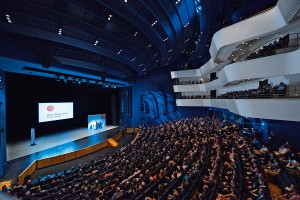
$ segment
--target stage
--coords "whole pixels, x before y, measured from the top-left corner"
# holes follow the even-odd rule
[[[41,137],[36,138],[36,145],[30,146],[31,142],[30,138],[27,140],[9,144],[6,145],[7,153],[7,161],[9,161],[26,156],[30,155],[30,160],[46,158],[75,151],[82,148],[96,144],[102,142],[118,133],[118,126],[111,126],[109,125],[104,128],[96,130],[91,130],[87,129],[87,127],[61,132],[51,134]],[[85,138],[84,144],[80,145],[77,141],[82,139]]]

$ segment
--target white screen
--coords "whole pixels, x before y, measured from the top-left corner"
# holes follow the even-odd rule
[[[60,120],[73,118],[73,102],[65,102],[63,103],[39,103],[38,105],[39,109],[39,123],[44,122]]]

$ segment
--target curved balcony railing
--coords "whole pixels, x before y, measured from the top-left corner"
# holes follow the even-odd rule
[[[285,53],[298,49],[300,46],[300,33],[296,33],[292,34],[288,34],[285,36],[276,38],[269,41],[262,46],[256,49],[254,49],[250,54],[239,60],[241,61],[253,59],[270,56],[278,54]]]
[[[280,90],[275,88],[270,92],[263,92],[261,93],[256,89],[241,91],[237,91],[224,94],[215,98],[208,95],[182,95],[178,93],[177,92],[176,99],[256,99],[277,98],[300,98],[300,85],[290,85],[285,88],[286,89]]]

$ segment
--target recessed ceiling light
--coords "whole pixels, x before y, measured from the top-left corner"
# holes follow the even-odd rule
[[[111,20],[113,17],[113,15],[109,15],[108,20]]]
[[[117,54],[119,54],[123,51],[122,50],[121,48]]]
[[[157,21],[155,21],[150,25],[153,26],[158,23],[157,22]]]
[[[144,65],[142,64],[139,65],[140,67]]]
[[[246,42],[245,44],[247,45],[249,43]]]
[[[172,52],[173,49],[169,49],[171,50],[168,50],[168,52]]]
[[[259,38],[258,36],[257,41]]]
[[[11,19],[9,14],[5,14],[6,18],[8,23],[12,23]]]
[[[149,48],[153,45],[149,44],[148,47]]]
[[[59,28],[58,30],[58,34],[61,35],[62,35],[62,28]]]
[[[139,32],[135,32],[134,35],[136,37],[138,33]]]
[[[163,41],[167,41],[169,38],[168,37],[163,40]]]
[[[98,43],[98,40],[96,40],[94,44],[95,45],[99,44]]]

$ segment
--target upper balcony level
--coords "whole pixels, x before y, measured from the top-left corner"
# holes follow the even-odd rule
[[[225,62],[231,60],[232,53],[239,50],[242,44],[251,41],[253,42],[253,47],[255,48],[260,46],[267,41],[277,36],[275,34],[284,34],[288,30],[294,29],[299,26],[300,21],[298,17],[300,6],[299,1],[295,0],[287,1],[283,0],[279,0],[276,6],[266,12],[247,19],[222,29],[215,33],[212,39],[210,49],[210,53],[212,58],[215,63],[220,63]]]
[[[298,64],[300,57],[300,49],[295,49],[297,50],[287,52],[254,59],[231,63],[223,68],[216,74],[216,79],[212,80],[214,81],[200,83],[198,82],[191,82],[191,84],[186,84],[182,85],[178,84],[173,86],[175,92],[186,92],[207,91],[219,89],[239,83],[243,81],[254,80],[258,80],[262,79],[275,77],[279,76],[283,76],[288,77],[292,75],[296,75],[300,74],[300,69]]]

